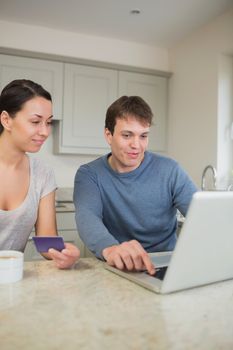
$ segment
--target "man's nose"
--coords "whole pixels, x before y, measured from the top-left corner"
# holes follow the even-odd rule
[[[131,143],[131,147],[138,148],[140,144],[139,138],[138,137],[134,137],[133,139],[132,137]]]

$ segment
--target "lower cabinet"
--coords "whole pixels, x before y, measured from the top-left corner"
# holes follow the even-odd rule
[[[78,234],[76,226],[75,217],[75,213],[73,212],[58,212],[56,215],[57,219],[57,223],[58,231],[59,236],[62,236],[65,242],[74,244],[75,245],[79,248],[81,255],[81,257],[84,257],[84,244],[81,240]]]
[[[79,236],[76,228],[75,217],[75,212],[59,212],[56,214],[57,218],[57,222],[58,232],[59,236],[62,236],[65,242],[75,244],[79,249],[82,257],[89,257],[94,255],[87,249],[82,241]],[[28,240],[24,254],[24,261],[39,260],[44,259],[36,250],[32,237],[35,235],[33,231]]]
[[[39,254],[36,249],[33,241],[32,238],[34,236],[34,232],[32,232],[28,240],[24,253],[24,261],[40,260],[45,259]]]

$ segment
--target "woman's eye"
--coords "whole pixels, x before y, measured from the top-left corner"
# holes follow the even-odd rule
[[[37,122],[36,120],[31,122],[34,124],[42,124],[44,123],[39,120]],[[51,126],[53,123],[52,119],[51,121],[49,121],[45,122],[46,125]]]

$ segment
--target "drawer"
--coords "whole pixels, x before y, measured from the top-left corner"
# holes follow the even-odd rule
[[[75,213],[73,212],[69,212],[65,213],[63,212],[61,213],[56,213],[57,223],[57,225],[58,231],[63,230],[76,230]]]

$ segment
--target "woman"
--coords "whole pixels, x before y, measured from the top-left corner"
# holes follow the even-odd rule
[[[35,225],[35,231],[37,236],[57,236],[55,205],[55,193],[56,187],[54,175],[51,169],[35,158],[30,158],[27,153],[37,153],[51,132],[52,114],[52,104],[51,95],[39,85],[29,80],[14,80],[3,89],[0,98],[0,249],[15,250],[24,251],[29,236]],[[49,259],[53,259],[57,267],[62,268],[67,268],[72,266],[78,259],[80,255],[78,248],[71,244],[65,243],[65,249],[61,252],[51,249],[44,256]]]

